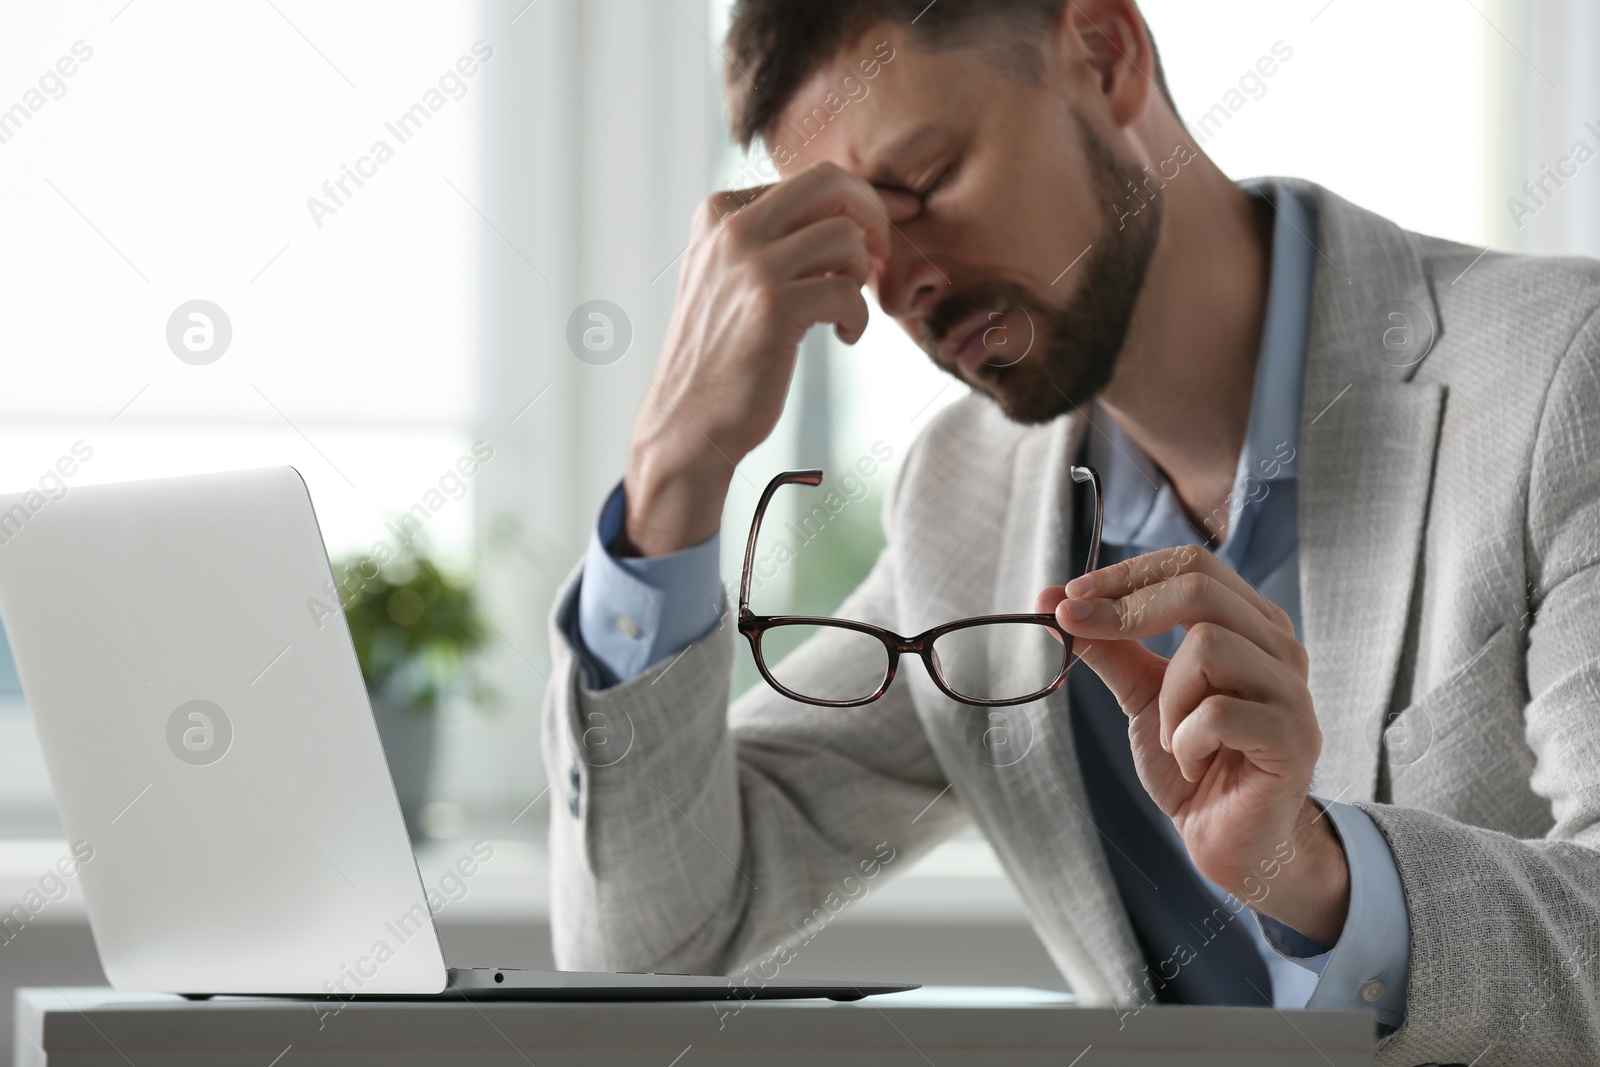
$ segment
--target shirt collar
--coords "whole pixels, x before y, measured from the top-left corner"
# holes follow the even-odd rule
[[[1268,296],[1248,422],[1231,495],[1226,548],[1240,551],[1249,531],[1241,524],[1246,500],[1261,494],[1250,485],[1296,478],[1302,394],[1316,255],[1314,208],[1307,200],[1269,178],[1240,183],[1245,192],[1275,206]],[[1087,461],[1101,472],[1105,506],[1102,537],[1107,543],[1145,548],[1199,542],[1164,474],[1105,410],[1096,403],[1088,410],[1093,424],[1087,438]]]

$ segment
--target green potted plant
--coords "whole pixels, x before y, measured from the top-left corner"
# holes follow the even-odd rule
[[[433,770],[438,708],[450,696],[466,694],[483,703],[490,697],[471,669],[470,655],[484,643],[487,626],[474,604],[471,580],[447,575],[431,558],[409,545],[382,566],[374,566],[370,557],[349,557],[334,563],[335,576],[406,825],[413,839],[422,837],[420,819]]]

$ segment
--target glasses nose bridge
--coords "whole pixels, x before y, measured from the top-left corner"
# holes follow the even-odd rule
[[[903,637],[897,634],[886,635],[886,643],[899,655],[911,654],[920,655],[924,653],[923,644],[915,638]]]

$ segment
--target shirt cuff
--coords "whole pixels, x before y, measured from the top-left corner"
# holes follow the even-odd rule
[[[1371,1011],[1385,1033],[1398,1028],[1404,1020],[1410,957],[1410,922],[1398,870],[1388,842],[1369,815],[1356,806],[1314,798],[1324,809],[1343,846],[1350,874],[1350,899],[1346,920],[1338,942],[1329,950],[1272,918],[1257,914],[1263,935],[1276,952],[1321,976],[1305,1007],[1316,1009],[1363,1009]]]
[[[577,634],[568,633],[601,689],[635,678],[661,661],[678,654],[713,629],[724,612],[720,571],[720,534],[682,551],[651,558],[618,558],[609,551],[625,522],[625,495],[620,481],[602,506],[596,527],[591,533],[577,595]]]

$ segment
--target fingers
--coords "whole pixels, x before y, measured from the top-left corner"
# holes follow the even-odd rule
[[[1065,586],[1049,586],[1038,594],[1033,611],[1037,614],[1054,614],[1057,608],[1066,597]],[[1061,636],[1052,631],[1052,635],[1059,641]]]
[[[871,259],[861,230],[853,221],[842,216],[835,216],[812,224],[775,242],[764,256],[775,276],[784,280],[831,273],[847,275],[856,281],[858,287],[867,284],[870,276]]]
[[[834,275],[797,280],[785,287],[798,321],[808,328],[811,324],[826,322],[835,324],[835,332],[842,343],[855,344],[864,333],[869,319],[868,306],[859,285],[848,275]]]
[[[1215,623],[1246,637],[1274,657],[1299,665],[1306,654],[1288,626],[1278,626],[1229,584],[1202,570],[1192,570],[1106,598],[1099,597],[1100,585],[1093,586],[1096,597],[1069,596],[1056,610],[1057,621],[1070,633],[1087,637],[1116,638],[1142,638],[1164,633],[1176,626],[1192,627],[1203,622]]]
[[[1079,577],[1066,584],[1069,595],[1075,597],[1119,598],[1141,589],[1188,574],[1200,574],[1210,578],[1233,592],[1274,626],[1292,631],[1287,613],[1263,595],[1213,554],[1195,545],[1183,545],[1157,551],[1116,563]]]
[[[1278,708],[1294,708],[1303,690],[1287,673],[1287,668],[1255,644],[1233,632],[1208,622],[1191,628],[1169,663],[1159,696],[1162,748],[1171,751],[1172,739],[1178,727],[1210,694],[1222,691]]]
[[[904,190],[878,186],[877,190],[884,203],[888,220],[892,225],[909,221],[922,212],[923,204],[921,198]]]
[[[1171,738],[1171,751],[1186,781],[1196,782],[1205,776],[1215,754],[1224,749],[1236,751],[1265,773],[1285,775],[1299,772],[1296,768],[1309,768],[1320,751],[1320,733],[1314,731],[1305,737],[1302,724],[1265,705],[1239,697],[1213,693],[1205,699],[1178,727]],[[1307,746],[1313,748],[1312,760],[1303,759]]]
[[[872,185],[831,163],[822,163],[809,167],[783,182],[763,188],[741,214],[746,217],[756,239],[770,242],[823,219],[839,216],[850,218],[865,233],[868,251],[873,257],[886,259],[890,253],[890,224],[882,194]]]
[[[714,192],[701,203],[694,222],[697,228],[707,228],[734,216],[769,191],[776,187],[777,183],[734,190],[722,190]]]
[[[1159,695],[1162,672],[1168,662],[1136,641],[1114,641],[1073,639],[1073,652],[1100,677],[1117,700],[1124,713],[1131,716],[1138,714]]]
[[[1137,714],[1159,695],[1164,671],[1168,669],[1168,661],[1135,641],[1109,640],[1092,641],[1074,637],[1072,644],[1074,653],[1099,676],[1117,700],[1124,713],[1131,716]],[[1042,591],[1036,599],[1035,612],[1043,614],[1053,613],[1063,602],[1066,596],[1064,586],[1051,586]]]

